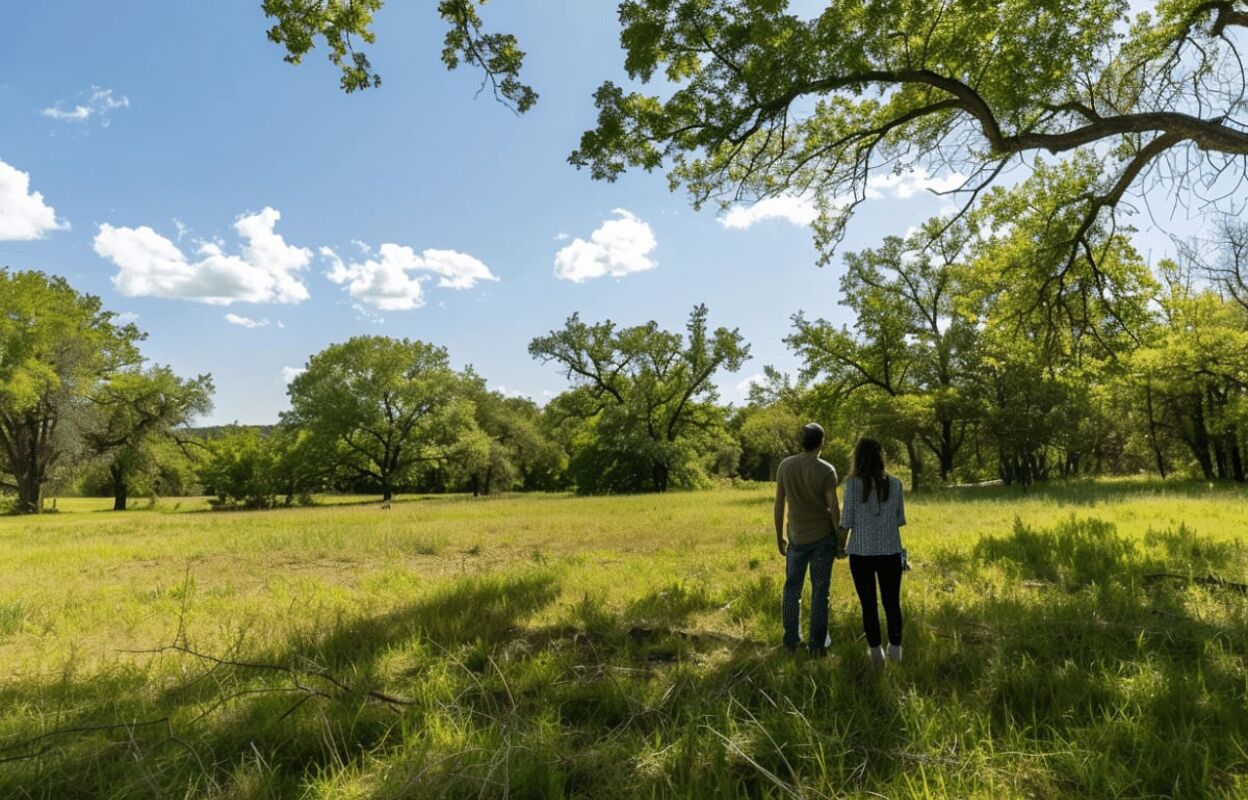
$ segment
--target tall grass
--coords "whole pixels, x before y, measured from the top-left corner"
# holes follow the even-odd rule
[[[461,498],[337,506],[241,514],[64,511],[43,519],[0,519],[0,754],[0,797],[462,798],[495,797],[1248,797],[1248,599],[1232,588],[1186,580],[1210,575],[1245,583],[1248,496],[1218,487],[1110,481],[1023,492],[1004,489],[953,491],[909,497],[906,542],[916,566],[905,580],[906,662],[875,672],[866,663],[856,604],[844,564],[834,567],[831,658],[816,662],[779,648],[780,559],[775,553],[765,488],[624,498],[513,497],[471,502]]]

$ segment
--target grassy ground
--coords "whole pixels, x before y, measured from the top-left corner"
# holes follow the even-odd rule
[[[1248,598],[1229,588],[1147,576],[1161,572],[1246,582],[1248,494],[1232,489],[1122,481],[1032,491],[976,489],[909,497],[906,539],[915,567],[903,583],[907,660],[877,673],[867,667],[852,588],[843,562],[833,569],[832,657],[816,662],[778,649],[781,560],[774,550],[767,488],[623,498],[513,497],[486,500],[407,498],[385,511],[372,502],[253,513],[210,513],[196,500],[120,514],[105,511],[110,501],[60,500],[55,516],[0,519],[0,797],[343,797],[1248,797]]]

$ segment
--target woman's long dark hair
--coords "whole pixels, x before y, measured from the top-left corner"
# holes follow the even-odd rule
[[[857,442],[853,454],[852,475],[858,477],[862,485],[862,503],[868,502],[873,485],[880,503],[887,502],[890,494],[890,481],[885,469],[883,450],[878,440],[863,437]]]

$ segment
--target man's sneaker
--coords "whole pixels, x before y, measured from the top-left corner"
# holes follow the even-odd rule
[[[871,663],[876,666],[883,665],[885,661],[885,653],[882,646],[878,645],[874,647],[868,647],[867,654]]]
[[[887,658],[892,661],[897,662],[902,662],[902,645],[897,645],[889,644],[887,650]]]

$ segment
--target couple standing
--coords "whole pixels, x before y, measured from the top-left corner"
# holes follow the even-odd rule
[[[828,600],[833,559],[848,555],[849,567],[862,609],[863,627],[872,663],[883,664],[885,657],[877,608],[877,585],[887,621],[888,645],[887,658],[899,662],[902,657],[900,587],[905,562],[899,527],[906,524],[901,482],[885,472],[882,447],[875,439],[861,438],[855,446],[851,474],[845,483],[843,511],[837,501],[838,476],[834,467],[819,457],[824,441],[824,429],[813,422],[801,429],[802,453],[785,458],[778,467],[775,506],[775,524],[778,550],[787,559],[782,611],[785,647],[794,652],[800,646],[799,623],[800,599],[808,567],[812,588],[808,646],[812,655],[823,656],[828,642]],[[786,542],[784,528],[786,504],[788,508],[788,537]]]

